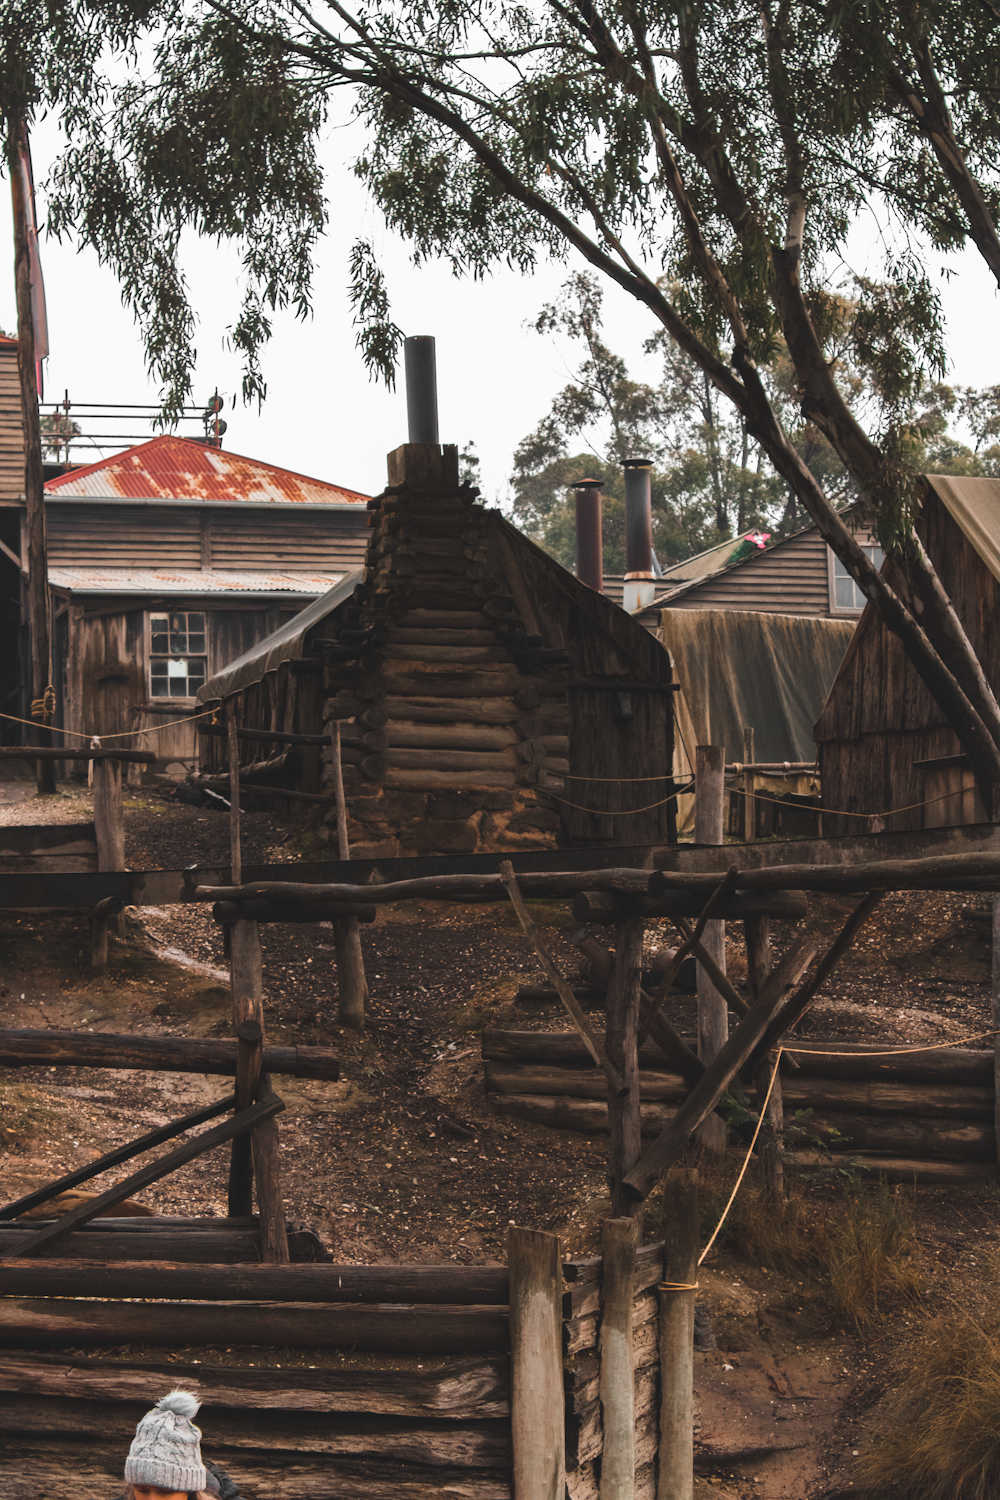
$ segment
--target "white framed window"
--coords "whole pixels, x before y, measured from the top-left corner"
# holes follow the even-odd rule
[[[830,607],[832,612],[838,614],[861,614],[867,602],[866,598],[840,559],[828,548]],[[884,552],[876,543],[866,542],[860,544],[862,551],[869,557],[876,569],[880,569],[884,560]]]
[[[151,698],[191,699],[195,697],[207,677],[207,650],[206,617],[203,612],[177,611],[151,614],[149,618],[150,641],[149,662]]]

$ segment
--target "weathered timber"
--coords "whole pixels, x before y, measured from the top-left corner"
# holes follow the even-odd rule
[[[509,663],[510,657],[506,648],[498,644],[482,645],[476,644],[428,645],[399,643],[396,639],[392,639],[386,651],[384,670],[389,674],[406,670],[411,663],[441,664],[453,664],[457,666]]]
[[[782,1198],[784,1192],[782,1154],[784,1126],[782,1084],[778,1059],[775,1055],[763,1059],[754,1076],[754,1085],[759,1113],[765,1121],[765,1131],[761,1149],[765,1182],[774,1199]],[[754,998],[758,996],[773,966],[769,918],[757,917],[744,921],[744,930],[748,969]],[[748,743],[752,751],[753,733],[751,729],[744,731],[745,749]]]
[[[603,1265],[600,1330],[600,1398],[603,1420],[603,1454],[600,1485],[600,1500],[632,1500],[634,1492],[635,1446],[635,1424],[632,1285],[641,1224],[632,1216],[605,1220],[602,1235]]]
[[[989,889],[1000,882],[1000,854],[976,852],[936,855],[913,859],[862,860],[843,864],[790,864],[740,870],[738,884],[741,890],[758,892],[780,890],[855,893],[873,889],[892,890],[923,889],[942,890]],[[652,897],[677,889],[710,892],[718,884],[718,876],[707,872],[662,870],[651,873],[648,890]],[[730,860],[736,851],[729,845],[725,851]]]
[[[578,1316],[565,1320],[562,1327],[563,1355],[567,1358],[592,1350],[599,1350],[600,1317],[596,1314],[589,1316]],[[634,1340],[637,1353],[641,1343],[645,1342],[647,1350],[655,1347],[655,1322],[657,1311],[657,1302],[655,1291],[640,1295],[635,1295],[633,1303],[633,1322]],[[648,1338],[644,1338],[643,1327],[648,1332]]]
[[[95,764],[93,774],[93,805],[98,871],[117,871],[125,869],[125,850],[121,764],[119,759],[106,759]]]
[[[676,979],[685,959],[700,942],[716,909],[735,889],[738,871],[732,865],[710,895],[699,915],[694,929],[685,936],[680,948],[676,950],[661,979],[657,993],[650,1010],[644,1018],[639,1033],[640,1045],[650,1033],[654,1019],[660,1012],[670,988]],[[701,1062],[701,1033],[699,1029],[699,1059]],[[702,946],[701,953],[702,960],[709,956]]]
[[[496,752],[424,747],[412,748],[391,745],[385,754],[386,767],[394,769],[440,772],[453,770],[472,772],[513,771],[517,763],[513,750]]]
[[[174,1138],[231,1110],[234,1106],[234,1099],[230,1094],[216,1101],[109,1152],[92,1162],[47,1184],[0,1208],[0,1221],[14,1219],[47,1202],[58,1195],[143,1152]]]
[[[318,746],[325,744],[326,740],[324,735],[286,732],[251,728],[240,728],[236,731],[238,740],[244,742],[263,742],[293,745]],[[227,734],[224,726],[211,724],[208,720],[200,720],[198,726],[198,734],[221,737]]]
[[[424,769],[407,769],[388,767],[382,780],[386,786],[412,790],[453,790],[460,787],[512,790],[518,784],[516,773],[512,770],[505,771],[492,769],[456,771],[435,771]]]
[[[354,901],[384,903],[405,900],[452,900],[462,902],[479,899],[489,901],[504,900],[507,891],[502,874],[445,875],[393,881],[374,885],[317,884],[280,880],[252,881],[243,886],[196,886],[192,893],[194,899],[237,900],[253,899]],[[569,899],[582,888],[635,889],[644,885],[649,878],[645,871],[627,868],[592,871],[530,872],[518,874],[517,881],[525,896]]]
[[[706,1064],[706,1071],[675,1118],[622,1182],[624,1190],[638,1199],[644,1198],[715,1107],[737,1073],[744,1065],[788,1002],[787,996],[812,960],[816,948],[806,939],[801,939],[771,974],[754,1006],[741,1020],[716,1057]]]
[[[345,693],[325,699],[322,714],[324,722],[338,720],[342,721],[356,719],[367,727],[375,729],[384,727],[385,720],[384,711],[381,706],[376,706],[371,699]],[[380,696],[384,698],[384,689]]]
[[[506,1417],[509,1412],[509,1382],[506,1356],[487,1358],[466,1357],[434,1369],[421,1369],[412,1364],[402,1370],[392,1358],[381,1363],[370,1356],[357,1364],[314,1371],[297,1368],[252,1368],[203,1364],[104,1361],[87,1356],[28,1354],[12,1351],[0,1363],[0,1390],[40,1396],[69,1395],[84,1399],[142,1403],[143,1411],[149,1407],[149,1381],[181,1385],[199,1392],[207,1408],[342,1413],[370,1413],[422,1419],[462,1420]]]
[[[326,1305],[288,1303],[120,1302],[40,1298],[0,1298],[0,1342],[18,1345],[199,1345],[305,1347],[449,1354],[504,1351],[508,1343],[508,1315],[495,1308],[382,1304]]]
[[[603,1070],[610,1086],[619,1097],[629,1094],[629,1087],[611,1061],[602,1041],[596,1037],[565,979],[545,945],[528,911],[509,861],[503,861],[500,870],[500,878],[509,896],[523,930],[531,942],[544,971],[550,982],[557,990],[564,1006],[573,1021],[593,1059]]]
[[[991,914],[991,1022],[995,1033],[993,1041],[994,1130],[997,1161],[1000,1162],[1000,894],[994,893]]]
[[[425,631],[435,631],[439,629],[491,629],[492,623],[480,610],[463,611],[412,609],[399,624],[404,628]]]
[[[186,1072],[235,1077],[238,1047],[236,1040],[208,1040],[126,1034],[80,1032],[73,1030],[24,1029],[0,1031],[0,1066],[77,1066]],[[328,1080],[339,1079],[339,1062],[336,1052],[326,1048],[267,1046],[263,1054],[263,1065],[270,1073]]]
[[[124,1179],[114,1186],[56,1220],[51,1221],[19,1245],[19,1256],[29,1256],[65,1237],[74,1229],[123,1202],[127,1198],[218,1145],[228,1141],[285,1108],[280,1100],[273,1096],[267,1100],[235,1114],[232,1119],[203,1133]]]
[[[5,1261],[0,1268],[0,1295],[117,1298],[154,1298],[189,1301],[269,1301],[280,1302],[429,1304],[503,1306],[508,1305],[508,1274],[506,1266],[406,1265],[393,1266],[325,1265],[268,1266],[193,1266],[182,1263],[121,1262],[113,1266],[99,1259]]]
[[[565,1425],[562,1368],[560,1302],[562,1281],[558,1238],[545,1233],[511,1227],[508,1233],[508,1261],[510,1284],[509,1346],[511,1353],[511,1429],[513,1449],[513,1489],[517,1500],[565,1500]]]
[[[578,1033],[574,1031],[558,1032],[512,1031],[484,1028],[481,1037],[482,1057],[502,1065],[537,1064],[554,1067],[565,1065],[579,1069],[590,1068],[593,1061]],[[675,1070],[674,1064],[659,1047],[650,1042],[638,1048],[639,1068],[662,1070],[672,1074]]]
[[[951,1158],[996,1161],[995,1134],[992,1122],[894,1117],[826,1113],[810,1117],[809,1130],[831,1150],[926,1158],[938,1155]]]
[[[518,733],[512,728],[504,726],[401,724],[392,722],[386,732],[388,745],[394,750],[400,747],[457,750],[497,751],[516,745],[519,741]]]
[[[338,1018],[342,1024],[358,1031],[363,1030],[365,1015],[369,997],[356,911],[348,911],[334,922],[338,985]],[[347,827],[348,819],[344,788],[341,748],[342,727],[338,723],[333,726],[331,743],[332,753],[331,771],[335,797],[337,817],[336,825],[339,857],[346,864],[350,859],[350,847]]]
[[[865,1179],[884,1180],[890,1183],[937,1185],[947,1186],[997,1180],[997,1167],[993,1161],[952,1161],[941,1158],[928,1159],[875,1155],[867,1156],[855,1155],[852,1159],[852,1170]],[[829,1164],[830,1158],[826,1152],[800,1150],[786,1153],[785,1164],[787,1169],[812,1172]]]
[[[152,1227],[143,1235],[131,1233],[129,1226],[136,1221],[104,1219],[70,1234],[56,1245],[43,1248],[38,1258],[43,1264],[47,1257],[106,1261],[115,1264],[134,1260],[215,1265],[258,1264],[261,1258],[261,1241],[258,1229],[195,1229],[175,1225],[162,1229],[160,1220],[145,1220]],[[294,1263],[321,1263],[330,1258],[313,1232],[288,1230],[289,1255]],[[20,1246],[39,1225],[36,1219],[17,1225],[4,1224],[0,1229],[0,1257],[20,1256]],[[229,1221],[205,1220],[207,1226]]]
[[[607,1079],[599,1068],[546,1066],[535,1062],[515,1065],[484,1061],[484,1079],[487,1092],[524,1095],[536,1093],[543,1095],[562,1094],[573,1097],[606,1100],[608,1095]],[[659,1101],[680,1104],[691,1089],[681,1075],[674,1073],[638,1071],[639,1097],[644,1101]]]
[[[635,896],[609,891],[584,891],[573,898],[573,918],[581,924],[612,925],[629,913],[649,918],[676,917],[698,917],[703,905],[699,897],[686,892],[671,892],[661,897]],[[722,921],[772,916],[788,919],[800,919],[806,915],[807,904],[803,894],[793,891],[756,894],[745,894],[737,891],[719,901],[712,914]]]
[[[254,781],[242,780],[240,784],[240,796],[255,796],[301,802],[328,805],[331,799],[325,794],[301,792],[290,788],[269,785]],[[193,780],[193,785],[226,794],[231,792],[229,775],[202,776]]]
[[[555,1095],[494,1093],[487,1096],[490,1103],[499,1114],[526,1120],[552,1128],[578,1131],[585,1134],[610,1134],[607,1101],[562,1094]],[[680,1106],[660,1101],[641,1101],[639,1123],[641,1136],[654,1137],[675,1120]]]
[[[406,664],[409,671],[383,675],[386,694],[401,697],[425,697],[433,690],[445,697],[480,699],[511,696],[527,687],[544,697],[565,694],[566,683],[556,678],[523,675],[512,665],[499,664],[488,672],[485,668],[449,671],[430,669],[419,672],[414,664]]]
[[[110,748],[89,749],[42,746],[0,746],[0,760],[64,760],[101,762],[107,760],[146,765],[155,764],[156,752]]]
[[[275,1117],[276,1110],[262,1117],[250,1134],[255,1188],[260,1222],[262,1259],[266,1265],[286,1266],[290,1260],[280,1182],[281,1180],[278,1129]],[[259,1104],[277,1103],[283,1108],[273,1090],[270,1076],[262,1071],[257,1097]]]
[[[643,1035],[647,1027],[658,1045],[688,1081],[693,1083],[703,1075],[703,1065],[687,1043],[681,1038],[656,1005],[654,998],[641,988],[639,999],[641,1024],[636,1045],[641,1048]],[[608,950],[591,935],[576,933],[572,939],[588,959],[601,982],[609,982],[613,971],[613,959]]]
[[[514,725],[520,719],[522,711],[512,697],[479,697],[458,698],[413,696],[404,698],[390,695],[383,700],[383,708],[392,721],[408,721],[419,724],[435,724],[485,726]]]
[[[527,1006],[534,1004],[559,1004],[558,992],[552,986],[540,985],[521,985],[515,993],[515,1004],[522,1003]],[[603,1009],[606,990],[593,985],[576,985],[570,986],[577,999]]]
[[[624,1081],[625,1093],[608,1090],[608,1110],[610,1133],[608,1169],[612,1211],[615,1219],[636,1219],[639,1242],[642,1234],[642,1216],[635,1202],[622,1194],[620,1184],[640,1155],[640,1107],[637,1050],[644,924],[642,917],[628,916],[618,922],[615,932],[615,958],[607,994],[605,1043],[608,1057]]]
[[[257,1024],[264,1036],[262,960],[258,924],[251,920],[238,922],[228,929],[230,965],[230,986],[235,1030],[246,1020]],[[252,1209],[253,1174],[250,1135],[244,1132],[234,1137],[231,1148],[228,1188],[228,1210],[231,1215],[249,1214]]]
[[[423,646],[495,646],[497,640],[496,631],[484,625],[483,627],[450,628],[444,627],[435,629],[393,626],[388,633],[388,641],[390,649],[398,645]]]
[[[726,974],[725,924],[715,916],[708,920],[704,911],[697,924],[700,930],[684,940],[692,946],[698,941],[700,950],[696,965],[698,1032],[698,1057],[707,1066],[721,1050],[729,1035],[727,996],[717,980],[718,973]],[[699,744],[696,748],[695,825],[694,834],[696,843],[722,846],[724,842],[724,746]],[[702,1149],[718,1154],[724,1151],[727,1137],[725,1122],[711,1113],[703,1121],[698,1133],[698,1142]],[[719,895],[730,893],[736,886],[736,869],[732,866],[719,889]]]
[[[266,1450],[271,1459],[294,1463],[301,1473],[312,1466],[324,1467],[327,1458],[356,1457],[361,1460],[393,1460],[420,1467],[453,1466],[463,1478],[475,1478],[474,1470],[495,1465],[510,1467],[510,1433],[503,1419],[476,1419],[460,1423],[385,1416],[381,1414],[342,1415],[334,1424],[324,1415],[263,1411],[224,1411],[213,1407],[204,1438],[205,1453],[221,1457],[229,1469],[242,1475],[244,1460]],[[91,1455],[115,1457],[118,1467],[144,1409],[140,1406],[64,1397],[32,1397],[8,1394],[4,1402],[5,1448],[10,1451],[41,1453],[62,1441],[63,1452],[67,1433]]]
[[[114,917],[123,910],[125,903],[121,897],[109,896],[97,903],[90,915],[90,920],[92,931],[92,947],[90,965],[90,971],[95,976],[103,975],[106,970],[108,955],[109,928]]]
[[[317,923],[352,918],[356,921],[370,923],[376,920],[377,911],[374,905],[368,904],[318,901],[301,903],[258,899],[242,902],[216,902],[212,909],[213,919],[223,925],[229,925],[246,920],[261,922]]]
[[[669,1172],[664,1186],[666,1236],[664,1245],[663,1286],[659,1293],[659,1360],[660,1382],[657,1500],[692,1500],[694,1452],[693,1346],[699,1228],[697,1172]]]

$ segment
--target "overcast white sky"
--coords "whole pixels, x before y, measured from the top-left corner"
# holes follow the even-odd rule
[[[269,393],[262,412],[227,402],[225,447],[368,493],[377,493],[385,479],[385,453],[406,439],[405,398],[369,381],[355,346],[347,293],[349,247],[359,235],[371,236],[387,270],[395,320],[406,334],[433,334],[437,340],[441,440],[475,443],[482,461],[484,495],[492,504],[503,497],[516,442],[535,426],[569,376],[576,353],[571,345],[541,338],[524,325],[557,293],[568,267],[548,263],[531,279],[503,270],[481,284],[455,279],[443,265],[414,269],[401,242],[383,230],[348,167],[358,143],[350,131],[332,130],[323,146],[332,219],[316,267],[314,316],[305,324],[281,315],[263,359]],[[130,314],[122,308],[115,279],[90,253],[42,238],[41,254],[47,293],[51,352],[45,375],[46,406],[67,391],[75,402],[156,402],[158,392],[145,373],[140,340]],[[228,398],[240,390],[239,362],[225,349],[225,331],[239,309],[239,263],[231,251],[191,239],[184,263],[199,320],[195,400],[204,402],[216,387]],[[953,368],[950,378],[965,385],[1000,383],[997,365],[997,289],[978,255],[971,251],[951,261],[952,280],[942,280]],[[608,341],[640,371],[642,340],[654,330],[648,313],[612,285],[604,296]],[[36,181],[43,182],[58,142],[55,129],[42,121],[32,140]],[[851,241],[856,267],[878,274],[878,252],[870,235],[861,229]],[[12,275],[0,277],[0,326],[11,332],[16,324]]]

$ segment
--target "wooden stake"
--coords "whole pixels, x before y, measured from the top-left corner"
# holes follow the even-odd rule
[[[510,1308],[511,1390],[511,1431],[513,1455],[513,1494],[516,1500],[565,1500],[565,1423],[561,1334],[562,1271],[559,1238],[542,1232],[512,1227],[508,1233],[508,1260]]]
[[[97,903],[90,915],[92,930],[92,951],[90,971],[94,976],[103,975],[106,971],[108,955],[108,932],[110,923],[125,904],[123,898],[116,896],[110,896]]]
[[[744,804],[742,822],[744,843],[755,842],[756,832],[756,822],[755,779],[753,770],[744,769]],[[754,727],[743,727],[743,762],[745,767],[749,768],[755,763],[754,744]]]
[[[664,1189],[665,1205],[664,1285],[659,1294],[660,1426],[658,1475],[656,1500],[693,1500],[693,1344],[698,1252],[698,1177],[696,1171],[675,1171],[668,1173]]]
[[[28,229],[28,208],[20,155],[27,145],[26,123],[23,119],[12,122],[8,139],[7,162],[11,185],[15,251],[15,285],[18,343],[18,365],[23,428],[27,545],[27,583],[31,657],[31,698],[41,700],[50,681],[49,599],[42,457],[31,290]],[[39,794],[56,793],[55,764],[53,760],[36,761],[36,784]],[[51,729],[40,724],[30,732],[35,745],[52,747]]]
[[[230,962],[234,1023],[237,1036],[243,1022],[254,1022],[263,1036],[262,966],[258,924],[250,921],[236,923],[226,930],[231,933]],[[237,1136],[232,1143],[228,1195],[229,1213],[232,1217],[252,1213],[252,1156],[249,1136]]]
[[[609,1090],[608,1107],[610,1133],[608,1173],[614,1219],[638,1219],[640,1241],[642,1217],[635,1213],[638,1204],[621,1193],[621,1182],[641,1154],[641,1133],[637,1046],[644,923],[642,917],[626,917],[616,928],[614,965],[607,992],[605,1044],[610,1061],[622,1077],[627,1091],[622,1097]]]
[[[759,1110],[763,1110],[766,1097],[765,1134],[762,1141],[761,1152],[764,1180],[775,1199],[783,1197],[783,1104],[780,1072],[771,1082],[773,1071],[773,1055],[769,1055],[756,1070],[754,1081]],[[748,968],[754,999],[758,997],[772,969],[772,956],[769,918],[755,918],[744,921]]]
[[[619,1071],[610,1060],[604,1047],[594,1032],[565,979],[541,938],[526,906],[509,860],[504,860],[499,867],[500,880],[508,893],[523,930],[532,943],[544,971],[581,1035],[587,1048],[594,1060],[603,1070],[613,1093],[619,1096],[628,1095],[629,1088]]]
[[[364,1030],[365,1014],[369,993],[365,974],[358,919],[350,916],[333,919],[338,981],[338,1020],[341,1025],[360,1031]],[[350,849],[347,828],[347,813],[343,779],[341,752],[341,723],[336,719],[331,726],[331,763],[336,811],[339,859],[346,862],[350,860]]]
[[[633,1216],[605,1220],[602,1235],[602,1272],[599,1346],[600,1350],[599,1394],[603,1417],[603,1444],[599,1493],[600,1500],[633,1500],[635,1489],[635,1406],[633,1340],[633,1277],[636,1253],[641,1237],[640,1225]]]
[[[93,761],[93,792],[95,832],[99,872],[125,870],[125,853],[121,762],[113,758],[100,758]]]
[[[695,843],[720,845],[724,843],[723,829],[725,748],[721,746],[697,746],[696,751]],[[697,963],[698,1024],[698,1056],[707,1067],[717,1055],[728,1039],[728,1005],[703,964]],[[713,920],[706,923],[701,939],[701,945],[721,971],[725,973],[725,922]],[[716,1154],[723,1152],[726,1145],[726,1124],[719,1116],[712,1114],[705,1121],[699,1134],[699,1142],[703,1149]]]

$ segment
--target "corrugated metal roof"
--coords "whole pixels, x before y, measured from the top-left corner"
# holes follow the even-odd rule
[[[48,575],[51,586],[73,592],[92,594],[152,594],[156,595],[227,594],[293,594],[301,597],[322,595],[340,581],[340,574],[273,573],[246,571],[167,570],[51,567]]]
[[[311,503],[344,500],[364,505],[370,496],[186,438],[166,434],[116,455],[49,481],[45,493],[62,496],[181,499],[233,502],[252,501]]]

